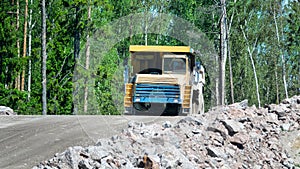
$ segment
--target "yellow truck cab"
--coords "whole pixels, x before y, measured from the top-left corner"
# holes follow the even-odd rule
[[[204,107],[202,90],[204,82],[204,68],[198,63],[196,63],[193,49],[188,46],[141,46],[133,45],[129,47],[130,53],[130,65],[131,65],[128,82],[126,84],[126,91],[124,99],[125,114],[134,114],[141,112],[162,111],[160,112],[152,112],[162,115],[173,115],[193,113],[201,113],[204,111]]]

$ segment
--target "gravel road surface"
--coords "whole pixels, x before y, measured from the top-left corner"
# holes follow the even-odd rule
[[[16,169],[31,168],[40,162],[50,158],[56,153],[64,151],[67,148],[71,146],[83,146],[92,145],[96,143],[99,138],[108,138],[116,134],[120,133],[123,128],[126,128],[129,121],[133,121],[142,122],[146,124],[157,123],[167,121],[171,122],[176,121],[183,117],[171,117],[137,116],[0,116],[0,169]]]

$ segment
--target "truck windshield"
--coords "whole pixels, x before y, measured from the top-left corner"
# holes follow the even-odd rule
[[[186,72],[186,60],[183,58],[164,58],[164,73],[170,73],[181,74],[185,74]]]

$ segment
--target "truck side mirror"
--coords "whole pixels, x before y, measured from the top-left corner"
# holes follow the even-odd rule
[[[201,74],[200,76],[199,72],[196,72],[195,75],[195,82],[198,83],[200,82]]]
[[[195,65],[197,70],[200,70],[201,66],[200,62],[196,62],[196,64]]]
[[[194,82],[195,83],[199,83],[201,79],[200,80],[201,77],[199,76],[201,76],[198,71],[196,65],[193,70]]]
[[[196,62],[196,63],[193,70],[194,79],[194,83],[203,83],[204,85],[205,81],[205,78],[204,69],[201,65],[200,62]]]

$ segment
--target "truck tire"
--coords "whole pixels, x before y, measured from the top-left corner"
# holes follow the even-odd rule
[[[178,104],[168,103],[167,102],[166,107],[162,115],[165,116],[163,115],[168,116],[175,116],[179,115],[180,110],[181,106]]]
[[[149,103],[133,103],[133,106],[136,110],[141,111],[146,111],[150,109],[151,108],[151,104]]]

